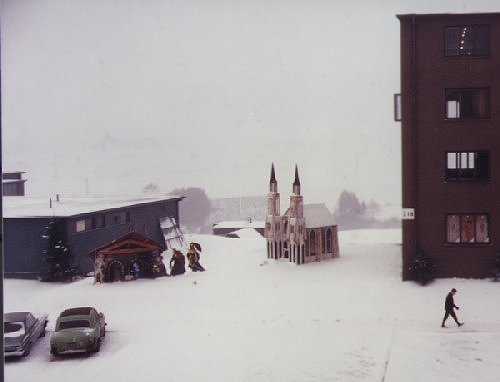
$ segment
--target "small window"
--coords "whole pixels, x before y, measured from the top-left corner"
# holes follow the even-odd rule
[[[129,213],[124,212],[120,212],[120,213],[113,214],[111,217],[111,224],[115,225],[122,224],[123,224],[130,221],[130,217]]]
[[[333,240],[332,231],[329,227],[326,234],[326,247],[327,253],[333,253]]]
[[[4,336],[5,338],[20,337],[24,335],[26,331],[25,330],[25,326],[24,322],[4,322]]]
[[[490,156],[489,152],[446,152],[446,165],[445,180],[490,180]]]
[[[64,321],[60,322],[58,327],[56,331],[68,329],[79,328],[90,328],[91,326],[89,321],[87,320],[72,320],[70,321]]]
[[[490,90],[487,88],[480,88],[476,89],[446,89],[445,92],[446,119],[452,120],[461,119],[485,119],[490,118]]]
[[[316,254],[316,234],[314,230],[311,230],[309,236],[309,253],[311,256],[315,256]]]
[[[485,214],[450,214],[446,216],[446,242],[449,244],[481,244],[490,243],[489,230],[489,216]]]
[[[76,221],[76,232],[84,232],[86,228],[85,219],[80,220]]]
[[[89,226],[90,228],[88,229],[95,229],[104,228],[105,224],[104,215],[95,215],[97,216],[92,216],[90,219]]]
[[[453,26],[445,28],[445,56],[490,56],[490,25],[463,25],[461,26]]]
[[[271,229],[271,225],[268,221],[265,226],[265,232],[268,233],[269,233]]]

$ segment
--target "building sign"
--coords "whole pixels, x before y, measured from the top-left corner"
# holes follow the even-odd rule
[[[394,94],[394,120],[398,122],[398,121],[402,121],[402,111],[401,94]]]
[[[415,218],[415,212],[414,208],[403,208],[402,211],[402,219],[405,220],[414,220]]]

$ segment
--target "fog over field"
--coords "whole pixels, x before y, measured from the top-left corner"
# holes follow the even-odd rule
[[[400,202],[400,124],[393,121],[393,94],[399,92],[399,23],[396,14],[414,13],[499,11],[497,0],[438,1],[373,0],[339,1],[312,0],[228,1],[181,0],[126,2],[92,0],[3,0],[1,5],[2,81],[2,159],[4,171],[26,171],[27,191],[30,195],[138,193],[152,181],[164,192],[180,187],[203,187],[211,198],[261,195],[266,192],[270,166],[274,162],[281,192],[290,191],[295,163],[299,166],[303,193],[309,202],[323,202],[332,207],[343,189],[354,191],[362,199],[394,204]]]

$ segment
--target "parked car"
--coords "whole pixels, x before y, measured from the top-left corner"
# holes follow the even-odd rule
[[[4,314],[4,357],[23,356],[27,356],[30,352],[32,344],[36,342],[41,337],[45,336],[45,331],[47,323],[47,317],[46,313],[37,317],[32,313],[28,312],[13,312]]]
[[[68,353],[84,352],[88,353],[93,352],[97,352],[100,350],[101,340],[105,335],[105,327],[106,325],[104,313],[99,313],[94,307],[78,307],[64,310],[57,319],[54,332],[50,340],[50,352],[54,355],[58,355]]]

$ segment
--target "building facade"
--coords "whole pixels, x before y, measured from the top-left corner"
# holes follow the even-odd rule
[[[500,246],[500,13],[471,14],[399,15],[401,31],[401,93],[400,98],[402,130],[402,157],[403,253],[402,272],[403,280],[413,279],[410,269],[418,254],[423,254],[434,263],[436,277],[463,277],[482,278],[491,276],[496,254]]]
[[[87,254],[131,232],[137,232],[160,244],[163,250],[167,249],[164,233],[161,226],[161,221],[168,217],[179,223],[179,202],[183,197],[135,198],[59,198],[52,200],[22,197],[4,197],[3,201],[4,249],[4,277],[39,278],[47,266],[43,255],[47,245],[47,227],[53,223],[63,245],[69,249],[74,259],[73,265],[78,266],[81,272],[85,274],[94,270],[93,260]]]
[[[276,179],[274,166],[272,164],[269,188],[269,192],[267,197],[268,203],[264,236],[267,242],[267,257],[275,260],[283,258],[287,259],[291,262],[299,265],[313,261],[319,261],[323,259],[339,257],[339,250],[337,228],[330,213],[324,204],[318,204],[304,205],[300,187],[300,181],[297,166],[295,170],[295,177],[290,198],[290,206],[282,216],[280,212],[280,196]]]

